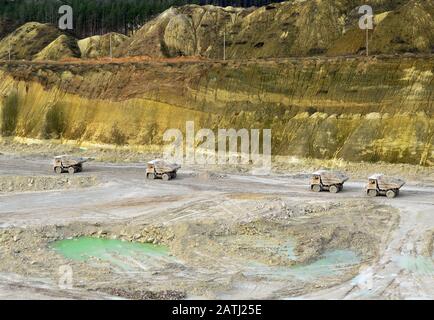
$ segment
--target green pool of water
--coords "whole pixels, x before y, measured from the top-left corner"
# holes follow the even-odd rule
[[[351,267],[360,263],[360,259],[356,253],[351,250],[333,250],[329,251],[326,251],[319,259],[312,263],[307,265],[297,265],[292,268],[295,275],[299,278],[303,280],[309,280],[314,278],[318,278],[328,276],[338,275],[344,273],[346,269]]]
[[[351,250],[331,250],[326,252],[317,260],[310,264],[302,265],[298,265],[291,267],[281,267],[269,266],[262,264],[254,263],[249,266],[248,274],[253,275],[265,276],[269,278],[273,278],[278,279],[282,277],[293,277],[303,281],[312,281],[319,278],[330,276],[336,276],[344,273],[346,269],[351,267],[360,263],[360,259],[356,253]],[[291,250],[287,254],[292,255]]]
[[[393,259],[400,267],[409,271],[415,273],[422,275],[430,276],[434,276],[434,257],[415,256],[400,256]]]
[[[66,258],[76,261],[86,261],[95,260],[109,263],[123,269],[130,269],[139,268],[146,269],[154,264],[163,262],[169,258],[169,251],[167,247],[162,245],[146,244],[125,241],[113,239],[102,239],[90,237],[79,237],[81,238],[61,240],[52,243],[51,247]]]

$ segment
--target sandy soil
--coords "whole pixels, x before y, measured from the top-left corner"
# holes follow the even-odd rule
[[[96,183],[73,185],[66,189],[54,187],[47,190],[14,189],[0,192],[0,298],[54,298],[58,299],[93,298],[187,298],[356,299],[391,299],[434,298],[433,240],[434,224],[433,212],[434,186],[431,182],[432,172],[430,168],[411,167],[412,178],[396,199],[365,197],[363,176],[374,166],[366,164],[351,167],[352,178],[341,194],[309,192],[307,173],[316,164],[312,161],[303,167],[301,163],[281,165],[270,176],[259,176],[248,173],[248,168],[236,168],[223,172],[221,168],[184,168],[175,181],[146,181],[143,162],[111,163],[94,161],[73,179],[90,179]],[[70,261],[53,250],[50,245],[54,240],[88,236],[167,245],[171,254],[153,265],[139,264],[128,272],[122,272],[107,264]],[[50,154],[40,154],[36,157],[21,153],[17,155],[4,147],[0,156],[0,178],[4,180],[34,177],[41,179],[66,179],[51,173]],[[325,274],[316,275],[312,268],[328,251],[349,249],[358,256],[357,262],[349,265],[328,263]],[[74,272],[74,289],[65,290],[58,287],[59,276],[58,267],[69,264]],[[289,239],[294,242],[294,257],[279,251]],[[384,165],[383,169],[408,175],[409,170],[403,170],[403,166]]]

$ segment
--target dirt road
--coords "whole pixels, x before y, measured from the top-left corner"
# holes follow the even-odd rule
[[[229,174],[192,168],[182,170],[177,179],[168,182],[145,180],[143,164],[113,164],[92,162],[78,176],[94,178],[96,185],[81,187],[74,186],[67,189],[0,192],[0,230],[21,229],[25,238],[27,230],[49,226],[75,224],[114,225],[153,225],[174,230],[176,241],[169,242],[171,252],[183,265],[182,271],[167,270],[150,280],[147,273],[143,271],[143,281],[149,281],[149,288],[168,290],[165,284],[169,278],[175,287],[185,290],[188,298],[204,297],[217,298],[303,298],[312,299],[419,298],[434,299],[434,273],[432,245],[434,226],[434,186],[407,183],[398,199],[367,198],[363,191],[364,181],[352,180],[346,184],[344,192],[336,194],[324,193],[317,194],[309,191],[307,176],[302,174],[261,176],[237,173]],[[9,298],[110,298],[114,296],[92,288],[75,288],[73,292],[58,289],[55,276],[45,275],[43,262],[30,273],[4,260],[16,256],[26,262],[26,250],[31,251],[30,244],[14,250],[14,241],[8,242],[9,251],[0,252],[0,297]],[[250,236],[259,241],[282,241],[285,237],[294,236],[301,248],[295,247],[299,257],[293,259],[305,265],[334,249],[354,249],[362,260],[349,267],[342,267],[341,273],[306,279],[310,269],[292,269],[290,274],[282,268],[288,261],[277,261],[262,249],[245,248],[251,243]],[[12,155],[0,155],[0,177],[14,179],[18,176],[41,177],[53,176],[48,159],[29,160]],[[247,265],[243,261],[267,261],[264,256],[271,257],[270,264],[276,269]],[[213,221],[207,235],[191,227]],[[266,222],[276,220],[286,226],[274,235],[272,227]],[[340,269],[335,265],[326,265],[326,269]],[[179,242],[182,227],[185,238]],[[322,227],[325,234],[314,234]],[[228,256],[219,250],[226,247]],[[319,247],[327,237],[327,244]],[[209,227],[196,227],[203,231]],[[291,281],[280,281],[289,277]],[[303,263],[300,256],[306,257]]]

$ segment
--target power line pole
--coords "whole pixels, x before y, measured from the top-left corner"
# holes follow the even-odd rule
[[[366,56],[369,57],[369,28],[367,28],[366,31]]]
[[[9,61],[11,61],[11,40],[9,37],[8,46],[8,53]]]
[[[374,29],[374,18],[375,18],[372,7],[368,5],[364,5],[358,8],[358,10],[359,14],[363,14],[364,15],[360,17],[359,22],[359,28],[366,31],[366,56],[369,57],[369,29]]]
[[[223,60],[226,60],[226,31],[225,29],[224,34],[223,53]]]
[[[110,35],[109,40],[110,38],[110,59],[114,58],[113,57],[112,52],[112,33],[108,34]]]

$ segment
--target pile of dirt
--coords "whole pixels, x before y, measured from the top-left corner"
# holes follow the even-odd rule
[[[434,52],[434,1],[423,1],[413,0],[406,3],[398,9],[391,12],[380,22],[374,31],[372,39],[371,49],[373,53],[395,53],[414,52],[416,53],[423,52],[427,53]]]
[[[362,54],[365,49],[365,32],[359,28],[358,23],[361,16],[358,12],[358,5],[364,4],[357,1],[343,0],[324,0],[320,1],[290,1],[254,8],[242,8],[188,5],[177,8],[171,8],[149,22],[118,50],[118,56],[141,56],[146,55],[156,57],[193,56],[197,55],[212,58],[223,58],[223,39],[226,38],[226,57],[237,59],[242,58],[266,58],[275,57],[329,55]],[[421,0],[379,0],[369,3],[373,6],[375,17],[375,28],[372,40],[372,49],[374,53],[432,52],[434,41],[433,2]]]
[[[215,59],[222,59],[224,55],[230,59],[300,57],[311,56],[361,54],[365,52],[365,32],[359,28],[358,23],[361,16],[358,12],[360,1],[346,0],[324,0],[320,1],[288,1],[255,8],[243,8],[190,5],[170,8],[147,23],[130,38],[116,33],[95,36],[80,40],[78,44],[83,58],[92,59],[109,56],[110,39],[116,57],[146,56],[157,58],[166,57],[197,56]],[[434,5],[431,1],[419,0],[371,0],[375,16],[375,26],[371,41],[371,52],[377,54],[410,53],[432,53],[434,49]],[[41,52],[37,57],[38,60],[74,59],[79,57],[76,46],[72,40],[59,39],[53,43],[62,33],[54,26],[31,22],[19,28],[0,42],[0,59],[7,58],[10,42],[12,50],[12,59],[21,59],[32,60],[34,55]],[[0,36],[10,32],[15,23],[0,21]]]
[[[110,45],[113,52],[123,45],[123,43],[129,38],[126,36],[121,34],[115,33],[110,33],[103,35],[99,36],[99,35],[86,38],[78,41],[78,45],[80,49],[82,58],[87,59],[93,59],[106,57],[110,57]]]
[[[80,50],[77,44],[77,40],[73,37],[68,35],[61,35],[36,55],[35,54],[34,60],[38,61],[50,60],[55,61],[72,58],[80,58],[81,56]]]
[[[29,22],[20,27],[0,41],[0,59],[8,59],[9,55],[9,48],[11,53],[11,60],[18,60],[23,59],[28,60],[32,60],[34,56],[63,34],[54,25],[37,23],[38,22]]]
[[[0,193],[11,192],[43,191],[48,190],[58,190],[90,187],[97,184],[97,180],[95,177],[87,176],[80,177],[62,176],[34,176],[30,177],[22,176],[0,176]]]

